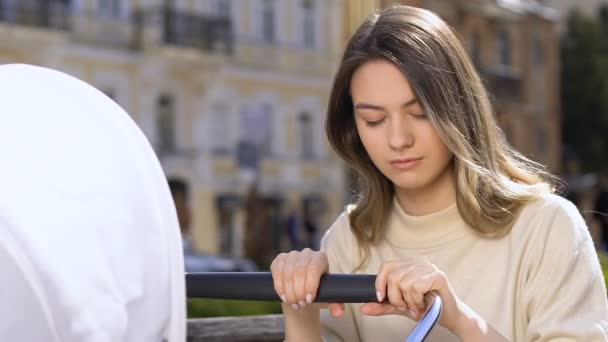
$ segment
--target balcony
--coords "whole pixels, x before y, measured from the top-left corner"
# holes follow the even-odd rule
[[[69,27],[69,7],[67,1],[57,0],[40,0],[32,3],[12,2],[4,1],[0,0],[0,22],[16,25],[47,29],[60,30],[67,30]]]
[[[120,48],[135,49],[139,47],[141,28],[138,16],[119,16],[101,15],[94,11],[83,11],[81,12],[72,12],[72,25],[71,29],[75,39],[82,42],[94,43],[96,45],[110,46]]]
[[[127,15],[117,15],[101,14],[95,10],[87,9],[75,11],[71,8],[68,0],[40,0],[27,2],[0,0],[0,23],[45,29],[68,31],[77,40],[82,42],[131,49],[139,49],[161,45],[192,48],[206,52],[216,52],[224,54],[232,54],[234,49],[232,22],[229,17],[188,13],[169,8],[157,9],[138,9]]]
[[[232,22],[229,17],[225,17],[186,13],[169,8],[161,9],[162,31],[162,42],[166,44],[177,46],[194,48],[209,52],[219,52],[231,54],[234,48],[234,43],[232,26]]]

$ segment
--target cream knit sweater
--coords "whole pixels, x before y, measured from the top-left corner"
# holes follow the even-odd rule
[[[603,276],[588,228],[576,207],[566,200],[555,195],[548,195],[525,206],[510,234],[500,239],[484,239],[477,235],[461,218],[455,204],[443,211],[425,216],[410,216],[394,201],[384,240],[378,245],[373,247],[366,267],[356,273],[377,274],[382,262],[407,257],[424,258],[438,266],[446,274],[458,297],[483,317],[509,341],[608,341],[608,303]],[[361,315],[358,304],[348,304],[346,313],[341,319],[335,319],[324,309],[321,314],[323,336],[329,341],[402,341],[416,323],[402,316],[386,316],[376,317]],[[327,232],[322,241],[322,248],[328,255],[331,273],[350,273],[358,264],[357,242],[350,229],[348,213],[344,212]],[[459,341],[449,330],[438,326],[426,341]]]

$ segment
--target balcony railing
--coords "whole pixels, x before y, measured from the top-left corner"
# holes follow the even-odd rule
[[[0,0],[0,21],[11,24],[49,29],[68,30],[79,40],[97,44],[112,45],[119,47],[136,49],[151,45],[166,44],[181,47],[195,48],[207,52],[216,52],[228,54],[232,54],[234,50],[234,37],[231,17],[224,16],[196,14],[180,11],[170,8],[134,10],[132,14],[123,16],[114,16],[102,15],[94,11],[76,11],[70,8],[69,1],[63,0],[40,0],[28,2]]]
[[[38,0],[38,1],[26,3],[19,1],[9,3],[6,1],[0,1],[0,22],[26,26],[43,28],[47,29],[66,30],[69,28],[69,8],[66,1],[58,0]]]
[[[198,14],[193,14],[168,8],[162,10],[161,16],[163,23],[163,30],[162,39],[164,43],[179,46],[196,48],[207,51],[217,51],[230,54],[234,48],[234,42],[231,18],[227,17],[214,16]]]
[[[90,43],[97,45],[113,46],[118,48],[135,49],[139,48],[142,33],[141,29],[142,27],[138,15],[121,16],[101,15],[94,11],[72,11],[71,16],[71,21],[72,25],[71,29],[72,33],[77,40]]]

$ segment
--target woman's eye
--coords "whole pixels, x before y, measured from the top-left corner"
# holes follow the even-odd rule
[[[422,113],[423,114],[418,114],[412,113],[411,115],[417,120],[424,120],[428,119],[428,116],[426,114]]]
[[[365,121],[367,126],[372,127],[378,126],[385,120],[383,119],[378,119],[380,120],[370,121]]]

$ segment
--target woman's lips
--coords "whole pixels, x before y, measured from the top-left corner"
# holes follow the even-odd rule
[[[409,170],[415,167],[420,164],[420,163],[423,158],[404,158],[402,159],[395,159],[390,161],[390,164],[395,168],[399,170]]]

